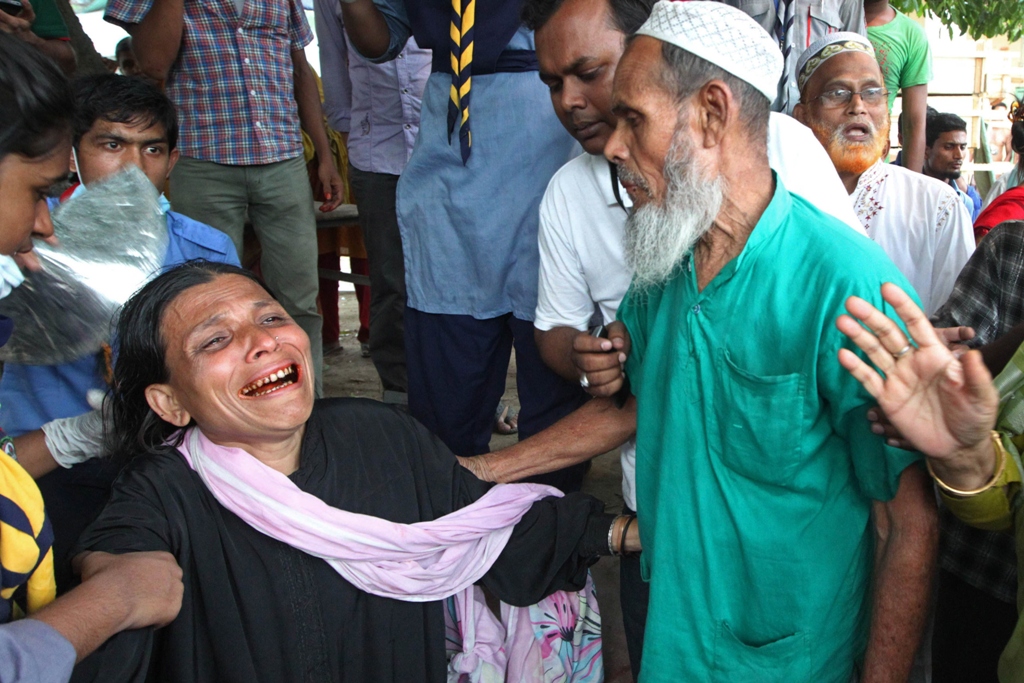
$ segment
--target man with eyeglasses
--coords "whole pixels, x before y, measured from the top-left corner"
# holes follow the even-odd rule
[[[871,43],[859,34],[843,32],[819,40],[802,55],[797,67],[801,98],[793,116],[811,128],[825,147],[851,197],[853,205],[869,236],[879,244],[916,289],[926,313],[931,315],[947,300],[958,274],[975,249],[971,217],[953,190],[943,182],[882,161],[888,147],[890,120],[887,103],[888,94]]]

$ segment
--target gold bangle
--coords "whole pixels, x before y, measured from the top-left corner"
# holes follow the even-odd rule
[[[994,487],[1002,478],[1006,468],[1006,463],[1008,455],[1002,443],[1000,434],[996,431],[991,431],[991,438],[997,459],[996,472],[990,481],[978,488],[971,490],[962,490],[949,486],[936,475],[932,467],[930,460],[926,458],[926,467],[928,472],[942,490],[955,496],[966,497],[982,493]]]
[[[626,555],[627,552],[625,548],[626,540],[630,526],[636,519],[636,515],[629,515],[626,520],[620,539],[619,546],[619,555]]]

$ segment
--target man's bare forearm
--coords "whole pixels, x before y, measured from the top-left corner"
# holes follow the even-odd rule
[[[921,468],[915,465],[907,468],[901,476],[899,492],[892,502],[874,504],[875,523],[878,535],[876,554],[871,629],[861,683],[905,683],[909,676],[927,619],[938,540],[937,511],[930,479]]]
[[[101,577],[97,580],[84,583],[33,615],[31,617],[51,626],[69,641],[75,650],[79,661],[95,650],[108,639],[123,629],[130,609],[120,598],[118,585],[107,577]]]
[[[615,448],[629,439],[636,430],[636,402],[631,397],[622,409],[616,408],[611,399],[594,399],[545,430],[508,448],[467,460],[483,460],[490,475],[485,478],[502,483],[515,481],[560,469],[583,462]]]
[[[19,463],[35,480],[57,468],[58,464],[54,459],[45,442],[45,435],[42,430],[36,430],[14,438],[14,444]]]
[[[579,373],[572,360],[573,348],[573,340],[581,331],[568,327],[556,327],[549,330],[535,329],[535,341],[542,359],[549,368],[562,377],[574,382],[579,380]]]
[[[314,75],[304,56],[303,51],[292,52],[293,62],[294,92],[301,125],[309,137],[320,161],[332,158],[330,144],[325,127],[322,106]]]
[[[177,58],[181,45],[184,21],[184,0],[156,0],[149,11],[140,23],[130,28],[129,32],[132,37],[132,47],[141,69],[145,75],[156,80],[165,80]]]
[[[387,51],[390,44],[390,31],[383,15],[371,0],[355,0],[355,2],[341,2],[342,16],[348,38],[360,53],[366,57],[372,59],[379,57]]]
[[[922,172],[925,154],[926,140],[927,95],[927,84],[903,89],[903,145],[902,164],[905,168],[920,173]]]

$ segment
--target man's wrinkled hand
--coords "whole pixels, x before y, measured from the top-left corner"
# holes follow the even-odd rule
[[[35,21],[36,15],[32,6],[28,0],[22,0],[23,8],[19,15],[15,16],[4,12],[0,12],[0,32],[11,34],[24,39],[31,35],[31,28]]]
[[[597,397],[609,397],[615,395],[622,387],[625,379],[624,368],[630,349],[630,339],[625,326],[618,320],[607,326],[607,337],[595,337],[587,333],[580,333],[573,339],[572,360],[580,375],[581,386],[591,395]]]
[[[476,477],[482,481],[491,482],[496,482],[497,480],[486,460],[486,456],[480,455],[481,456],[467,457],[457,456],[457,459],[462,466],[472,472]]]

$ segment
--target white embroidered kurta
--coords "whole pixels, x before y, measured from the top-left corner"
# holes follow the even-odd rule
[[[955,192],[943,182],[894,165],[879,161],[862,174],[851,197],[855,211],[871,239],[878,243],[915,288],[928,315],[932,315],[948,298],[958,275],[975,249],[972,222],[969,214]]]

